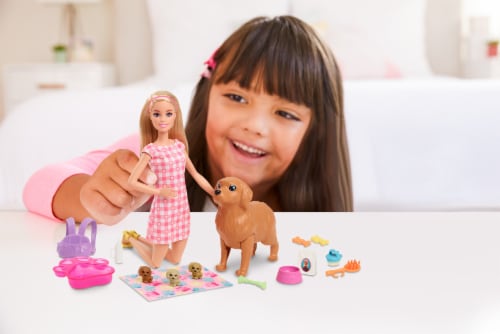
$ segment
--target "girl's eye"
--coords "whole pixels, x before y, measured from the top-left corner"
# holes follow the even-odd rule
[[[166,115],[168,117],[172,117],[173,116],[173,112],[167,112]]]
[[[284,118],[287,119],[295,121],[300,121],[300,119],[296,116],[288,112],[282,110],[278,110],[277,113],[279,116]]]
[[[161,115],[160,114],[159,112],[153,112],[153,117],[157,118]]]
[[[236,102],[242,103],[246,103],[247,102],[242,96],[234,94],[226,94],[225,96],[232,100]]]

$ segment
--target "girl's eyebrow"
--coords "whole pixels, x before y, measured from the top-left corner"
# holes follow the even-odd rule
[[[279,99],[282,104],[286,106],[284,107],[289,107],[295,109],[306,109],[311,112],[311,108],[310,108],[305,105],[296,103],[289,100],[285,98],[278,96]]]

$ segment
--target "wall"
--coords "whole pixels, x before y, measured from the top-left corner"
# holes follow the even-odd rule
[[[38,62],[52,62],[51,46],[62,41],[66,41],[67,36],[62,32],[66,31],[63,19],[61,5],[40,3],[36,0],[0,0],[0,68],[9,63]],[[79,26],[83,32],[84,37],[90,38],[94,43],[95,50],[94,52],[96,61],[110,62],[114,61],[112,37],[113,33],[113,2],[109,0],[102,0],[97,4],[84,4],[78,5],[78,13],[81,20]],[[4,116],[3,106],[3,84],[0,80],[0,120]]]
[[[151,36],[147,20],[146,0],[100,0],[100,4],[87,4],[77,5],[85,35],[94,41],[95,49],[95,58],[99,61],[112,62],[117,65],[119,83],[124,84],[139,80],[152,73],[151,52]],[[62,6],[43,4],[36,0],[0,0],[0,69],[4,64],[24,62],[52,62],[51,46],[66,36],[60,32],[65,31],[62,20]],[[460,29],[460,7],[463,0],[428,0],[427,37],[428,54],[432,68],[439,75],[460,75],[460,37],[457,33]],[[3,87],[0,79],[0,121],[3,116]],[[125,50],[118,54],[114,54],[114,50]],[[499,1],[497,0],[480,0],[484,1]]]
[[[120,83],[124,84],[137,81],[149,76],[153,73],[152,52],[152,33],[150,28],[149,15],[147,11],[146,0],[114,0],[114,7],[115,19],[114,26],[115,36],[114,40],[115,58],[115,64],[117,68]]]
[[[449,76],[458,76],[460,73],[461,62],[460,55],[460,36],[459,34],[461,22],[461,0],[427,0],[426,29],[426,37],[427,55],[432,69],[435,74]]]

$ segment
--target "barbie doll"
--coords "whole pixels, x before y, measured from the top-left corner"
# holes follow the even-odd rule
[[[141,152],[139,160],[128,178],[128,183],[131,189],[154,196],[150,212],[146,238],[141,237],[134,231],[124,231],[122,242],[125,247],[133,247],[147,264],[153,267],[158,268],[164,258],[176,265],[180,261],[185,248],[190,231],[190,210],[187,195],[185,177],[185,169],[193,177],[203,190],[209,194],[213,194],[213,188],[206,179],[197,172],[188,155],[188,147],[184,130],[181,111],[176,97],[168,91],[160,91],[154,93],[146,102],[142,110],[140,118],[141,144]],[[147,166],[157,175],[157,181],[155,185],[148,185],[139,181],[140,176],[145,170]]]

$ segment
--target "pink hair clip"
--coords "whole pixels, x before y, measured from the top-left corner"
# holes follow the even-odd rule
[[[204,64],[206,67],[204,71],[202,72],[201,76],[210,80],[212,72],[215,68],[216,66],[216,61],[214,60],[214,56],[217,51],[218,50],[215,50],[208,60],[205,61]]]

